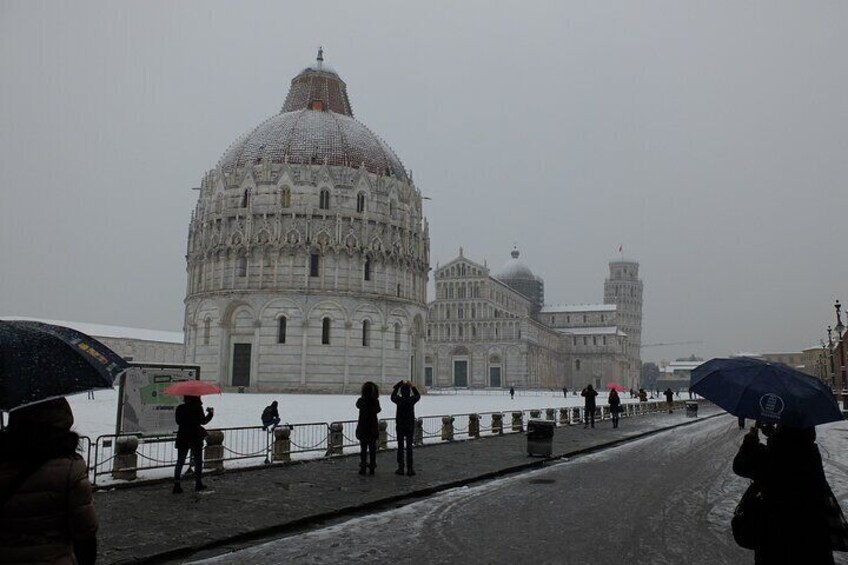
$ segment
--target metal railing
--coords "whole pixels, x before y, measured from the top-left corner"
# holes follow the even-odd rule
[[[357,420],[334,422],[314,422],[280,426],[276,432],[256,426],[209,429],[204,448],[204,469],[215,471],[252,465],[277,464],[356,452],[360,446],[355,434]],[[130,434],[104,434],[94,440],[81,435],[78,450],[87,460],[92,484],[110,483],[140,479],[161,479],[169,476],[176,463],[175,434],[152,435]],[[487,412],[424,416],[417,419],[415,441],[419,444],[429,444],[522,432],[531,418],[552,419],[560,426],[583,424],[585,414],[584,407],[550,407],[539,409],[521,409],[505,412]],[[667,410],[667,403],[662,401],[622,404],[621,419]],[[380,447],[385,448],[396,443],[394,419],[380,419]],[[596,408],[595,420],[606,420],[612,418],[608,405],[601,405]],[[685,401],[674,401],[674,409],[683,409]],[[476,422],[472,425],[472,416],[476,416]],[[288,433],[279,433],[284,427]]]

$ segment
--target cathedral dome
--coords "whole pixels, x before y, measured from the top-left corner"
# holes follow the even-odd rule
[[[518,249],[514,248],[511,253],[511,259],[506,262],[501,269],[494,277],[507,284],[511,281],[523,281],[530,280],[535,281],[537,278],[529,267],[524,262],[519,259],[520,253]]]
[[[301,164],[323,164],[358,168],[363,166],[371,173],[395,177],[405,182],[410,182],[403,164],[391,148],[366,126],[354,118],[344,82],[334,70],[323,62],[323,53],[320,49],[316,63],[307,67],[293,79],[281,112],[269,118],[231,145],[218,163],[221,170],[227,171],[238,167],[265,162]]]

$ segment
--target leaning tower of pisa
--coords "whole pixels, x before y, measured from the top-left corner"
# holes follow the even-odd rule
[[[619,259],[609,262],[609,275],[604,284],[604,304],[617,304],[617,324],[628,336],[628,356],[630,363],[630,373],[629,378],[632,384],[638,382],[641,365],[641,344],[642,322],[643,284],[639,277],[639,263],[633,260]]]

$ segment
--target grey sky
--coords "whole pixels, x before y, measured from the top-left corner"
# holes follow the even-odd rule
[[[703,345],[644,350],[645,359],[671,358],[691,352],[709,356],[744,350],[796,350],[817,343],[831,319],[833,298],[848,300],[848,259],[845,255],[848,164],[848,3],[842,2],[415,2],[321,2],[46,2],[0,1],[0,313],[175,330],[182,327],[187,227],[201,176],[239,135],[280,110],[290,79],[313,60],[318,44],[348,85],[355,116],[390,143],[430,200],[424,210],[431,223],[432,263],[449,261],[462,245],[467,256],[499,269],[516,240],[529,266],[545,278],[549,303],[600,302],[608,262],[623,243],[625,256],[639,259],[645,284],[644,343],[701,340]]]

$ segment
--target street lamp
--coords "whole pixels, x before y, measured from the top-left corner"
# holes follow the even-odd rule
[[[840,366],[840,383],[839,392],[841,393],[846,386],[845,377],[845,360],[844,333],[845,327],[842,322],[841,317],[841,305],[838,299],[836,300],[834,306],[836,313],[837,324],[835,328],[837,336],[837,343]]]
[[[828,324],[827,330],[828,339],[827,346],[830,363],[830,380],[831,388],[835,391],[835,369],[833,355],[832,327]]]

